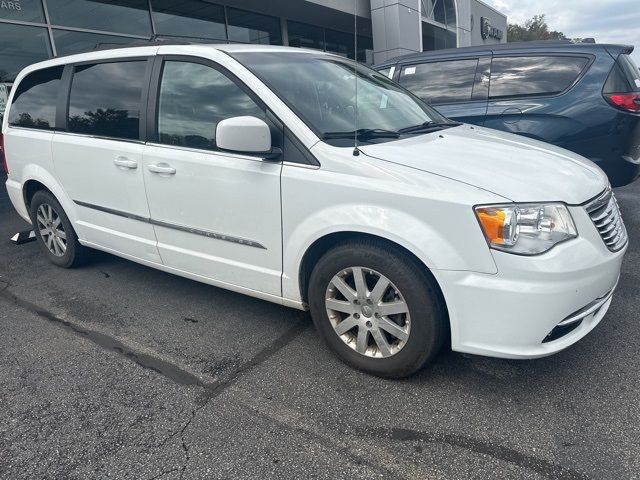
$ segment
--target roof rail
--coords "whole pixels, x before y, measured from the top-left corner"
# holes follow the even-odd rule
[[[101,42],[96,44],[93,50],[96,51],[125,48],[145,46],[176,45],[214,44],[227,43],[227,42],[205,39],[191,39],[176,37],[171,37],[158,35],[154,35],[148,40],[140,40],[125,44],[118,44],[106,42]]]

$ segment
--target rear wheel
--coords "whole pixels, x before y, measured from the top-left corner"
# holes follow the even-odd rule
[[[51,193],[42,190],[35,193],[30,204],[30,215],[35,233],[41,247],[48,259],[54,264],[64,268],[76,267],[86,260],[87,249],[80,244],[69,219],[59,203]]]
[[[391,249],[376,242],[360,241],[339,245],[325,254],[317,263],[310,278],[308,295],[311,312],[315,325],[328,344],[344,362],[357,368],[382,377],[404,377],[416,372],[437,353],[442,344],[445,331],[444,325],[445,315],[433,280],[416,265],[414,261],[399,249]]]

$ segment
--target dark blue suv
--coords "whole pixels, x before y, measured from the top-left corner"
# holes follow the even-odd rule
[[[612,185],[619,186],[632,182],[640,173],[640,72],[629,56],[634,48],[629,46],[567,42],[538,42],[505,44],[434,51],[400,57],[375,67],[432,105],[449,118],[522,135],[547,142],[573,151],[594,161],[608,174]]]

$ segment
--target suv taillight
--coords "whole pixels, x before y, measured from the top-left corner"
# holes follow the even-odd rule
[[[626,111],[636,113],[640,113],[640,91],[635,93],[621,93],[605,94],[604,96],[607,101],[612,105],[617,108]]]
[[[0,158],[2,165],[3,170],[7,175],[9,172],[5,151],[3,134],[1,132],[0,134]]]

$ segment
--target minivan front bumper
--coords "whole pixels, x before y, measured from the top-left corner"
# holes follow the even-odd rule
[[[626,246],[617,252],[609,252],[583,207],[570,207],[579,233],[578,238],[559,245],[543,255],[528,257],[492,251],[499,272],[494,275],[457,271],[438,271],[434,273],[440,284],[449,310],[451,326],[452,349],[460,352],[504,358],[527,359],[543,357],[565,349],[582,338],[597,326],[608,310],[619,275]]]

